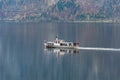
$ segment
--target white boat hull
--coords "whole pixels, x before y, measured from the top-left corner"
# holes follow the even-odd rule
[[[51,46],[45,45],[46,48],[59,48],[72,49],[79,49],[79,47],[77,46],[54,46],[56,45]]]

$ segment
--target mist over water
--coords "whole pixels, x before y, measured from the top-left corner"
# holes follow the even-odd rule
[[[101,50],[83,50],[85,49],[80,50],[76,53],[73,52],[68,50],[65,50],[65,52],[59,52],[60,50],[45,51],[43,43],[44,43],[44,40],[49,40],[51,41],[55,39],[55,38],[57,34],[59,38],[67,41],[78,42],[80,43],[80,47],[89,48],[110,48],[119,49],[120,47],[120,38],[119,33],[120,35],[120,29],[119,24],[107,23],[69,23],[53,22],[25,23],[3,22],[1,23],[0,24],[0,80],[53,80],[118,80],[120,79],[119,74],[120,76],[120,56],[119,51]]]

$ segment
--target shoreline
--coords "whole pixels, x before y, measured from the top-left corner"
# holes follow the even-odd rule
[[[74,21],[70,20],[10,20],[12,19],[8,20],[7,19],[5,20],[0,20],[0,22],[62,22],[75,23],[120,23],[120,20],[80,20],[82,21],[78,20],[72,20]]]

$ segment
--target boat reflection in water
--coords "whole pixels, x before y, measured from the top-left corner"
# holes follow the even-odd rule
[[[69,49],[57,48],[46,48],[43,50],[47,53],[54,53],[59,56],[60,55],[61,56],[67,54],[75,54],[79,53],[79,50],[77,49]]]

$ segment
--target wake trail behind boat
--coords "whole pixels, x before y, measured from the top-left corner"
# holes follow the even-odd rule
[[[120,48],[105,48],[93,47],[80,47],[77,49],[84,50],[95,50],[108,51],[120,51]]]

